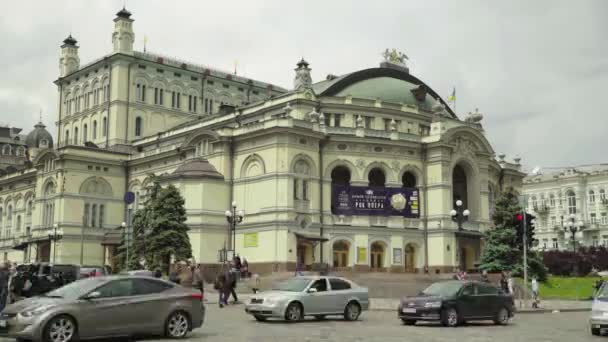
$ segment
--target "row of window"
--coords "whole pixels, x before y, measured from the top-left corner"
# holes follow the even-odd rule
[[[103,228],[104,222],[105,206],[104,204],[90,203],[85,203],[84,208],[83,219],[83,223],[85,227],[89,227],[94,228],[98,227]]]
[[[384,127],[382,128],[386,131],[392,131],[393,125],[396,131],[402,131],[411,134],[415,134],[414,129],[414,122],[408,122],[406,127],[403,127],[403,124],[401,120],[394,120],[394,124],[393,123],[393,119],[387,118],[383,118]],[[345,114],[331,113],[323,113],[324,119],[324,124],[329,127],[343,127]],[[365,129],[380,129],[380,127],[376,127],[376,121],[374,116],[361,116],[362,124]],[[418,134],[424,136],[430,134],[430,126],[418,125]],[[356,128],[356,120],[354,126]]]
[[[70,135],[70,130],[68,129],[65,131],[64,140],[66,144],[72,144],[77,145],[81,141],[83,144],[90,141],[89,136],[89,128],[87,123],[82,126],[82,138],[79,134],[79,128],[74,126],[73,132],[73,136]],[[91,139],[95,141],[98,137],[98,123],[95,119],[92,124],[91,133]],[[107,119],[105,116],[102,120],[101,131],[101,136],[104,137],[107,135]],[[72,140],[69,139],[72,138]]]
[[[602,213],[601,213],[598,221],[598,217],[596,213],[591,213],[589,218],[591,224],[596,224],[598,223],[602,225],[608,225],[608,213],[604,212]],[[551,216],[550,219],[550,227],[553,227],[558,226],[557,217],[555,216]],[[560,216],[560,220],[559,225],[563,226],[565,222],[564,220],[564,216]]]
[[[86,88],[82,94],[77,93],[72,97],[69,95],[67,95],[64,101],[64,114],[69,115],[73,113],[77,113],[82,110],[86,110],[100,104],[102,102],[108,101],[110,97],[109,89],[109,85],[105,85],[102,87],[97,87],[89,92]]]
[[[602,246],[608,248],[608,236],[603,236],[603,238],[600,243],[600,239],[596,236],[591,240],[591,245],[594,247],[598,247]],[[554,249],[559,249],[559,242],[557,238],[553,238],[551,241],[551,248]],[[543,239],[542,242],[542,249],[548,249],[548,245],[549,241],[548,239]]]
[[[25,151],[26,151],[25,147],[21,146],[16,146],[18,147],[14,148],[10,145],[7,144],[3,146],[1,151],[2,153],[2,155],[12,155],[14,150],[16,156],[25,156]]]
[[[147,99],[146,96],[147,92],[146,90],[147,88],[145,84],[136,84],[136,101],[145,103]],[[171,91],[171,108],[174,109],[181,110],[181,103],[182,93],[175,91]],[[164,89],[157,87],[154,88],[154,104],[164,106]],[[188,111],[193,113],[197,113],[197,108],[198,98],[196,95],[188,95]],[[205,113],[207,113],[207,102],[205,105]]]

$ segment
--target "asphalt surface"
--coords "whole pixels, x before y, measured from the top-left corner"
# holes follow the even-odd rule
[[[524,314],[516,316],[508,326],[495,326],[490,322],[472,323],[456,328],[446,328],[436,324],[426,324],[414,326],[403,326],[394,312],[378,311],[365,312],[357,322],[346,322],[339,318],[316,321],[311,319],[298,323],[287,323],[279,321],[258,322],[244,312],[244,305],[234,305],[221,309],[214,305],[209,305],[207,319],[203,327],[192,332],[184,341],[219,342],[271,342],[312,341],[361,342],[459,341],[476,342],[487,341],[498,342],[529,341],[571,342],[606,341],[607,337],[595,337],[590,334],[588,323],[589,312],[550,313],[538,314]],[[135,340],[144,342],[175,341],[151,337],[142,337],[133,339],[112,339],[103,341],[131,342]],[[8,339],[0,339],[0,342],[8,342]]]
[[[214,305],[209,305],[207,320],[203,328],[195,330],[186,340],[211,342],[228,341],[232,342],[243,341],[251,342],[290,341],[344,341],[355,342],[454,341],[490,341],[494,342],[531,341],[549,341],[553,342],[566,341],[597,341],[601,339],[590,334],[588,323],[589,312],[530,314],[516,316],[508,326],[496,326],[489,322],[476,323],[456,328],[445,328],[436,324],[425,324],[412,327],[402,325],[393,312],[365,312],[357,322],[347,322],[338,318],[321,321],[308,320],[298,323],[286,323],[278,321],[258,322],[244,312],[244,305],[238,305],[220,309]],[[159,339],[151,338],[145,340],[162,341]]]

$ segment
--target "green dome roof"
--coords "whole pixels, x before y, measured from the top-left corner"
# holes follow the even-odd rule
[[[445,102],[440,96],[423,82],[408,72],[389,68],[373,68],[359,71],[328,80],[317,83],[312,86],[315,92],[320,95],[342,97],[351,96],[355,98],[369,99],[374,100],[378,99],[385,102],[414,105],[427,110],[431,110],[438,100],[440,101],[452,117],[456,118],[456,116]]]

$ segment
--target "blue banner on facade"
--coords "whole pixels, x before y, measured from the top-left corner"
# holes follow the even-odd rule
[[[388,188],[362,187],[343,185],[332,185],[332,213],[336,215],[387,216],[401,216],[411,218],[419,218],[420,213],[419,208],[419,190],[416,188]]]

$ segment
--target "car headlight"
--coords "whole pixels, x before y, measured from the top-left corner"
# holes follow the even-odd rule
[[[279,302],[279,298],[277,297],[270,297],[268,298],[264,298],[264,304],[271,305],[275,305]]]
[[[442,303],[439,301],[435,301],[437,302],[429,302],[425,303],[424,307],[427,308],[440,308]]]
[[[20,315],[24,317],[31,317],[39,315],[47,311],[53,307],[47,305],[47,306],[43,306],[32,309],[26,310],[21,312]]]

